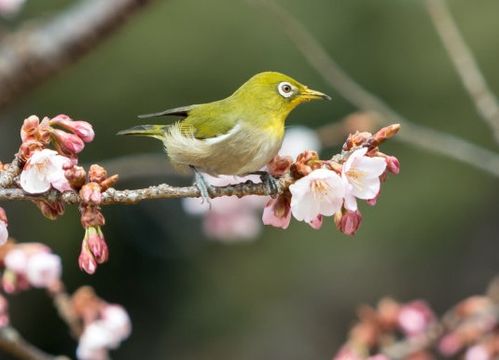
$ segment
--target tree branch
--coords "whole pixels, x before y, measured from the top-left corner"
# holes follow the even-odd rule
[[[476,145],[456,136],[413,123],[395,111],[390,106],[355,82],[331,57],[324,48],[308,31],[303,25],[286,10],[278,5],[272,0],[248,0],[252,2],[264,5],[281,23],[289,38],[309,63],[328,83],[346,99],[359,108],[366,111],[374,111],[380,114],[378,118],[382,125],[392,122],[400,123],[402,129],[398,136],[400,140],[430,151],[458,160],[495,176],[499,178],[499,154]]]
[[[201,195],[197,186],[176,187],[166,184],[160,184],[155,186],[151,186],[147,188],[128,190],[118,190],[111,188],[102,193],[103,196],[101,205],[112,205],[116,204],[129,205],[145,200],[166,199],[192,197],[200,197]],[[255,183],[249,180],[243,183],[234,184],[220,187],[213,186],[209,194],[211,198],[234,195],[240,197],[250,195],[277,195],[281,193],[289,187],[293,180],[290,176],[282,176],[278,182],[278,191],[274,193],[269,192],[268,188],[262,183]],[[51,202],[55,202],[59,201],[68,204],[79,204],[81,201],[79,194],[73,191],[68,191],[63,193],[53,190],[46,193],[37,195],[29,194],[18,188],[9,188],[7,189],[0,189],[0,201],[12,200],[21,201],[45,200]]]
[[[14,357],[21,360],[70,360],[64,356],[56,356],[50,355],[37,348],[23,339],[21,335],[14,328],[7,326],[0,328],[0,349]]]
[[[64,13],[45,23],[25,30],[21,30],[4,38],[0,46],[0,107],[4,106],[14,100],[18,94],[30,89],[35,85],[81,57],[104,39],[126,21],[130,15],[143,6],[152,1],[149,0],[87,0],[79,2]]]
[[[463,38],[452,16],[445,0],[426,0],[426,7],[428,12],[444,46],[465,88],[473,102],[479,114],[492,130],[495,139],[499,144],[499,103],[489,87],[470,49]]]

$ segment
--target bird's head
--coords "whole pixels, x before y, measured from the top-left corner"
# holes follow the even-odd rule
[[[305,102],[313,100],[326,99],[330,101],[331,97],[321,92],[311,89],[292,78],[284,74],[277,72],[262,72],[253,76],[236,91],[233,96],[238,98],[242,102],[254,108],[259,108],[265,111],[271,111],[281,113],[285,116],[298,105]]]

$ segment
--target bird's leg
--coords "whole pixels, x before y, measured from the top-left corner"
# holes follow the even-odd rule
[[[265,171],[255,171],[248,174],[255,175],[261,176],[260,177],[261,181],[265,184],[267,191],[270,194],[268,195],[277,194],[279,190],[278,185],[278,180],[272,176],[269,172]]]
[[[207,202],[211,210],[211,203],[209,194],[209,190],[211,190],[212,186],[207,182],[203,175],[196,167],[192,166],[189,167],[193,170],[195,176],[195,180],[194,184],[199,190],[202,198],[202,202]]]

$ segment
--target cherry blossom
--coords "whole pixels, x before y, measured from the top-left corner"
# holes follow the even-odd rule
[[[308,175],[298,180],[288,188],[292,194],[291,201],[291,211],[293,215],[297,220],[309,222],[315,221],[318,215],[331,216],[341,209],[345,193],[345,185],[341,178],[336,172],[326,169],[321,168],[313,171]]]
[[[48,191],[52,187],[62,192],[71,189],[70,185],[65,176],[64,166],[71,165],[71,160],[66,157],[59,155],[56,151],[48,149],[42,149],[44,150],[35,151],[25,165],[20,177],[20,183],[23,190],[29,193],[34,194],[42,193]]]
[[[4,259],[7,274],[9,272],[15,275],[16,281],[26,282],[31,286],[38,288],[49,288],[59,282],[61,275],[62,267],[60,257],[50,252],[49,248],[42,244],[36,243],[25,243],[16,245],[7,253]],[[19,288],[18,284],[13,284],[13,291]]]
[[[356,198],[367,200],[375,198],[378,194],[380,190],[380,181],[379,177],[383,174],[386,168],[386,160],[380,157],[371,157],[365,156],[368,149],[364,147],[356,150],[351,154],[343,165],[342,170],[342,178],[345,184],[345,206],[346,210],[357,211],[357,205]]]
[[[81,360],[93,360],[108,359],[107,352],[110,349],[116,349],[122,341],[126,339],[131,334],[131,323],[128,315],[124,308],[118,305],[110,305],[106,304],[100,311],[100,317],[86,325],[82,334],[79,340],[79,344],[77,350],[77,357]]]

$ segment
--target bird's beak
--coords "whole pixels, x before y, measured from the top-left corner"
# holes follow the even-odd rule
[[[301,92],[301,96],[305,99],[307,100],[311,100],[322,99],[331,100],[331,97],[328,95],[318,91],[307,88],[309,87],[304,87],[306,88]]]

